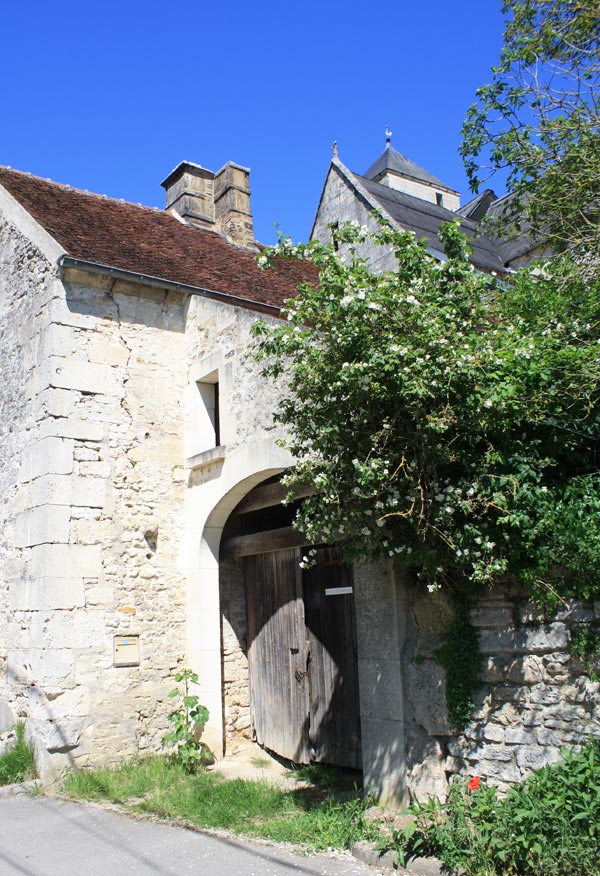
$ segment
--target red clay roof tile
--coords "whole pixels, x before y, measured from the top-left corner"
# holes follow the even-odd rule
[[[316,283],[317,270],[308,263],[281,260],[266,272],[258,268],[254,253],[231,244],[215,232],[184,224],[166,211],[116,200],[79,190],[8,168],[0,167],[0,183],[65,250],[70,257],[228,295],[261,305],[281,306],[286,299],[294,295],[299,283],[308,280]]]

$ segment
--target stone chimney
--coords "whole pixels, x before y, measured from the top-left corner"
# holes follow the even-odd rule
[[[207,228],[214,228],[215,220],[214,191],[214,173],[200,165],[184,161],[179,164],[161,184],[166,189],[166,199],[165,210],[173,209],[186,221],[197,226]]]
[[[217,224],[222,233],[230,240],[241,245],[250,246],[254,244],[253,222],[250,204],[250,187],[249,180],[250,170],[232,162],[228,162],[215,174],[214,195],[215,214]]]
[[[186,223],[216,231],[233,243],[248,247],[254,247],[253,223],[250,202],[249,169],[229,161],[216,174],[200,165],[184,161],[179,164],[161,184],[166,190],[166,210],[174,210]]]

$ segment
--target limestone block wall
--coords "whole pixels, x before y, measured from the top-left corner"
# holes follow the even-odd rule
[[[260,367],[248,354],[252,345],[251,328],[258,319],[270,319],[257,312],[201,298],[192,298],[187,313],[186,334],[188,370],[186,432],[186,455],[197,463],[189,470],[186,508],[188,575],[188,603],[190,607],[189,648],[201,677],[201,695],[209,707],[215,750],[230,746],[236,735],[248,736],[251,732],[247,659],[246,609],[241,564],[227,561],[218,568],[220,529],[227,521],[228,513],[220,510],[224,503],[231,510],[249,489],[275,472],[270,468],[261,472],[259,460],[264,457],[264,447],[273,447],[282,430],[273,424],[273,413],[284,390],[284,380],[278,388],[260,376]],[[202,388],[206,379],[219,382],[220,448],[214,459],[216,437],[206,426],[206,410],[202,415]],[[212,568],[198,567],[198,547],[204,533],[204,522],[210,515],[212,520],[210,553]],[[231,500],[224,496],[228,489],[236,491],[236,498]],[[280,452],[286,461],[274,471],[279,471],[288,464],[289,456]]]
[[[566,604],[549,623],[532,604],[500,588],[483,597],[472,610],[471,619],[479,634],[479,645],[482,658],[481,687],[475,696],[475,710],[470,724],[458,735],[446,718],[444,670],[432,659],[433,652],[443,643],[452,608],[439,594],[409,594],[403,664],[406,699],[407,774],[410,789],[419,796],[431,793],[444,794],[448,779],[455,774],[479,776],[503,789],[529,775],[535,769],[559,759],[562,747],[583,744],[590,736],[600,737],[600,684],[589,680],[581,665],[568,651],[572,631],[600,620],[600,604]]]
[[[259,320],[273,322],[272,318],[257,312],[195,296],[190,302],[187,314],[186,331],[187,357],[190,367],[188,379],[188,394],[198,394],[196,384],[206,375],[218,372],[221,418],[220,427],[220,439],[231,457],[239,449],[270,436],[276,437],[281,434],[273,422],[273,414],[285,389],[284,380],[278,388],[260,375],[260,367],[248,354],[254,342],[251,336],[251,328]],[[189,455],[195,450],[194,415],[191,409],[186,429]]]
[[[8,733],[17,718],[22,717],[22,706],[14,692],[20,685],[9,670],[9,654],[13,648],[27,647],[30,635],[29,628],[22,618],[11,614],[12,583],[24,577],[28,558],[16,545],[24,521],[18,517],[20,485],[21,449],[30,443],[40,415],[33,407],[34,390],[32,375],[45,350],[40,331],[40,314],[51,299],[56,278],[50,265],[38,248],[8,223],[0,222],[0,369],[2,389],[0,396],[0,742],[4,733]],[[32,525],[39,525],[39,520],[32,519]]]
[[[371,215],[372,207],[352,190],[339,171],[332,166],[325,186],[312,233],[312,238],[325,242],[330,238],[327,226],[336,221],[353,222],[374,231],[378,231],[378,225]],[[397,267],[397,262],[389,248],[376,246],[369,242],[355,247],[359,256],[369,261],[372,271],[394,271]]]
[[[7,693],[10,707],[27,718],[44,778],[51,779],[67,767],[157,749],[165,729],[173,671],[185,661],[185,584],[179,556],[185,487],[183,471],[184,301],[180,295],[70,273],[63,283],[55,282],[34,323],[37,343],[35,369],[29,361],[31,396],[28,404],[35,421],[20,442],[19,484],[14,496],[15,525],[12,539],[20,565],[8,584],[9,619]],[[116,635],[140,636],[139,666],[115,666],[113,648]]]
[[[456,211],[460,208],[460,197],[457,193],[447,189],[443,186],[437,187],[435,185],[424,183],[388,172],[385,178],[385,184],[394,189],[427,201],[434,204],[437,204],[437,193],[442,194],[443,198],[442,206],[449,210]],[[383,183],[383,179],[378,181]]]

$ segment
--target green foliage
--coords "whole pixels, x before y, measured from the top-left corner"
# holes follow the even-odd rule
[[[569,647],[570,654],[582,663],[586,673],[592,682],[600,681],[600,629],[598,624],[593,625],[581,626],[572,630],[570,638]]]
[[[459,730],[463,729],[470,720],[474,708],[473,697],[480,684],[481,656],[479,650],[479,634],[470,622],[469,601],[464,598],[453,600],[453,618],[448,627],[446,641],[434,654],[434,659],[444,668],[446,677],[446,699],[449,722]]]
[[[349,772],[335,765],[319,763],[303,764],[292,766],[294,778],[298,780],[306,782],[311,785],[328,789],[343,789],[352,790],[355,786],[355,777]]]
[[[270,763],[270,759],[262,755],[255,755],[250,758],[250,762],[254,767],[263,769],[269,767]]]
[[[435,855],[442,860],[445,872],[452,874],[463,873],[467,876],[597,876],[600,872],[600,744],[595,740],[578,753],[565,752],[563,762],[539,770],[521,784],[513,786],[504,799],[499,798],[496,788],[472,779],[469,783],[459,780],[451,785],[446,804],[434,798],[422,803],[415,802],[410,808],[416,819],[406,830],[395,832],[392,843],[402,864],[412,856]]]
[[[377,830],[365,821],[364,812],[369,803],[356,794],[338,799],[335,792],[311,789],[284,790],[264,781],[228,780],[217,772],[204,770],[191,773],[170,758],[153,757],[142,760],[127,761],[117,767],[78,771],[69,774],[65,782],[65,793],[79,799],[106,800],[123,805],[133,810],[165,818],[182,819],[202,827],[227,829],[236,832],[280,841],[301,843],[312,849],[347,848],[358,839],[376,839]]]
[[[535,234],[551,241],[553,248],[584,258],[580,267],[598,273],[600,246],[599,201],[600,193],[600,109],[597,98],[600,84],[600,3],[596,0],[505,0],[503,7],[505,18],[504,44],[498,65],[492,68],[492,82],[477,90],[477,103],[469,109],[463,128],[462,152],[470,182],[476,191],[482,183],[481,172],[508,171],[508,188],[515,193],[502,220],[518,229],[523,222],[531,223]]]
[[[181,699],[179,705],[167,716],[174,729],[163,737],[162,743],[163,747],[173,746],[172,758],[192,773],[198,766],[212,762],[212,757],[206,746],[198,740],[198,735],[202,727],[208,720],[209,714],[207,708],[199,703],[199,697],[190,693],[190,685],[198,683],[198,675],[190,669],[185,669],[178,672],[175,677],[177,683],[183,682],[183,691],[178,686],[169,693],[169,697]]]
[[[18,722],[15,729],[17,738],[15,744],[0,756],[0,786],[24,781],[35,778],[37,774],[33,746],[25,738],[25,728],[23,722]]]
[[[273,252],[292,258],[310,258],[320,270],[320,286],[304,285],[287,307],[285,325],[257,324],[257,355],[267,376],[286,376],[289,388],[276,416],[287,432],[286,444],[297,461],[286,480],[291,492],[315,484],[318,492],[303,502],[295,523],[313,543],[336,542],[347,560],[391,558],[416,570],[423,585],[432,590],[464,580],[483,585],[509,575],[542,602],[555,603],[569,593],[587,599],[599,590],[597,570],[600,559],[600,405],[600,290],[598,281],[586,282],[565,263],[518,272],[509,285],[475,272],[468,261],[465,242],[454,223],[441,229],[448,260],[440,264],[413,235],[382,224],[377,234],[352,225],[332,229],[333,245],[292,245],[284,238]],[[362,245],[391,247],[399,263],[395,272],[373,273],[358,255]],[[335,249],[345,251],[345,262],[337,257]]]
[[[257,827],[255,834],[275,841],[299,843],[318,849],[348,849],[356,842],[362,840],[376,841],[380,838],[377,828],[367,822],[364,816],[365,810],[365,802],[358,798],[338,802],[329,797],[324,800],[314,804],[304,813],[298,814],[294,817],[275,820],[268,824]]]

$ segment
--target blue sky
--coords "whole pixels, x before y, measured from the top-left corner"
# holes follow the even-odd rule
[[[392,145],[469,198],[458,150],[461,122],[478,86],[488,81],[490,67],[497,61],[502,41],[501,0],[433,0],[374,4],[320,0],[211,4],[201,2],[121,0],[96,3],[35,0],[26,4],[5,3],[0,21],[2,102],[0,117],[0,163],[82,188],[154,206],[165,205],[160,183],[180,160],[191,160],[217,171],[228,159],[250,167],[256,238],[268,243],[276,239],[275,225],[295,239],[307,238],[332,152],[332,141],[338,140],[340,159],[352,170],[362,174],[383,150],[385,125],[393,131]]]

